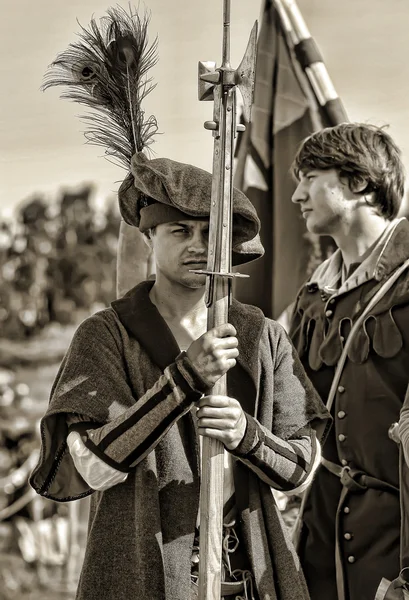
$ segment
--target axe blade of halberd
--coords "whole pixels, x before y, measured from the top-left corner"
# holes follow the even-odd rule
[[[243,102],[243,116],[247,124],[251,119],[251,109],[253,101],[253,96],[255,80],[256,61],[257,39],[257,20],[252,29],[244,56],[239,66],[236,70],[234,80],[242,96]]]

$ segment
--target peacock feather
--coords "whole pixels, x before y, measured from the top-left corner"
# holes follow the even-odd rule
[[[105,155],[112,161],[129,169],[131,158],[135,152],[140,151],[151,144],[158,129],[156,118],[152,115],[146,118],[141,106],[144,99],[155,87],[148,75],[149,70],[157,63],[157,37],[149,46],[148,35],[148,26],[150,17],[146,12],[142,17],[129,6],[129,13],[121,7],[107,9],[107,15],[102,18],[99,25],[93,18],[88,28],[80,26],[79,41],[69,45],[66,51],[59,53],[55,61],[48,67],[41,90],[56,86],[64,86],[68,88],[60,97],[80,103],[90,108],[92,112],[79,116],[87,125],[85,136],[88,142],[105,148]]]

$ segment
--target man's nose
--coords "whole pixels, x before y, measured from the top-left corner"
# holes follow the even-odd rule
[[[208,240],[207,233],[206,235],[201,232],[195,232],[190,239],[189,250],[191,252],[203,253],[207,252]]]
[[[293,194],[291,199],[293,203],[300,203],[306,201],[308,197],[308,192],[307,190],[304,182],[300,181],[297,186],[296,189]]]

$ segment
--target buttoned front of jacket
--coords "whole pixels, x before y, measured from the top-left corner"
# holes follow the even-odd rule
[[[356,469],[395,488],[399,485],[397,444],[388,437],[389,426],[398,420],[409,379],[409,274],[407,270],[367,317],[352,343],[338,386],[332,409],[334,423],[323,449],[323,457],[341,467]],[[372,489],[347,493],[343,502],[339,505],[342,489],[339,478],[322,467],[315,478],[305,516],[304,540],[301,549],[302,562],[310,587],[311,599],[336,599],[334,548],[335,544],[335,529],[338,528],[339,548],[350,600],[373,598],[381,577],[395,578],[399,570],[399,496],[391,492]],[[290,334],[308,375],[326,402],[336,366],[353,323],[390,273],[409,256],[409,225],[405,220],[397,222],[392,232],[373,258],[372,265],[357,269],[352,278],[336,289],[325,285],[325,281],[333,282],[336,269],[326,268],[328,279],[313,276],[298,296]],[[339,265],[339,253],[332,262]]]

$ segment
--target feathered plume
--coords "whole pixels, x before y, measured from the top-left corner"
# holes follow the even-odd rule
[[[129,7],[129,13],[120,7],[108,9],[107,15],[101,19],[99,27],[93,18],[88,29],[81,26],[80,41],[69,45],[68,49],[58,55],[56,59],[49,67],[44,78],[42,89],[62,85],[69,88],[60,96],[88,106],[93,109],[92,113],[80,117],[89,125],[84,137],[91,143],[105,147],[105,155],[129,169],[132,155],[150,144],[158,129],[156,118],[152,116],[146,119],[141,106],[143,100],[155,86],[147,75],[148,71],[157,63],[157,38],[149,46],[147,32],[150,17],[146,13],[142,18]]]

